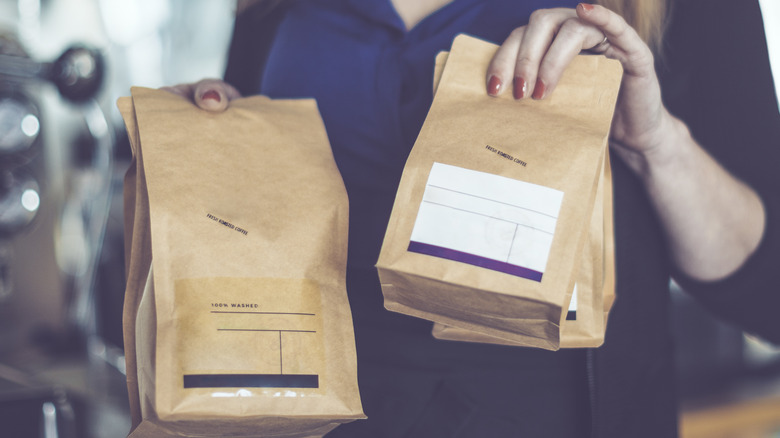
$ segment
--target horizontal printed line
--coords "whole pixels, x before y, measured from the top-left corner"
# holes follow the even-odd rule
[[[497,220],[519,226],[535,230],[536,231],[550,235],[554,235],[554,233],[534,227],[521,223],[497,217],[484,214],[461,208],[435,202],[423,200],[422,202],[450,209],[472,214]]]
[[[234,329],[218,328],[217,331],[244,331],[267,332],[289,332],[310,333],[316,333],[316,330],[299,330],[277,329]]]
[[[445,187],[435,185],[431,184],[426,184],[428,186],[451,192],[460,194],[501,204],[521,209],[542,215],[555,219],[559,218],[558,217],[539,211],[518,205],[501,201],[494,199],[481,196],[465,192],[455,190]]]
[[[211,313],[235,314],[258,314],[281,315],[290,315],[313,316],[317,315],[313,313],[303,313],[281,312],[263,312],[241,311],[211,311]]]
[[[319,376],[315,374],[311,375],[307,374],[196,374],[192,375],[184,375],[183,380],[184,388],[319,388]]]
[[[539,282],[541,282],[543,273],[528,268],[464,252],[429,244],[412,241],[411,240],[407,251],[433,256],[464,263],[520,277]]]

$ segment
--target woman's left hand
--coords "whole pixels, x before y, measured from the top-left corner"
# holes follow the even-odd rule
[[[648,46],[621,16],[601,6],[582,3],[575,9],[558,8],[537,10],[531,15],[528,25],[515,29],[497,51],[487,71],[488,94],[496,95],[511,88],[515,99],[530,98],[543,99],[553,92],[565,69],[576,55],[584,50],[590,50],[620,61],[625,70],[612,127],[611,140],[618,153],[636,171],[641,171],[643,157],[667,143],[664,139],[672,130],[672,118],[663,105],[652,52]]]
[[[534,11],[528,25],[515,29],[496,53],[487,70],[488,94],[498,95],[512,82],[514,97],[543,99],[552,93],[567,66],[580,51],[587,50],[598,52],[621,62],[624,72],[612,125],[610,146],[641,179],[664,228],[673,261],[678,268],[689,276],[702,281],[719,280],[732,273],[754,252],[762,238],[765,225],[763,202],[752,189],[733,176],[696,143],[684,123],[670,114],[663,105],[652,52],[633,29],[617,14],[601,6],[581,3],[574,9],[551,9]]]

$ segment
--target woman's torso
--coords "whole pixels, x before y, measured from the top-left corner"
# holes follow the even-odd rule
[[[462,31],[499,43],[515,27],[526,23],[530,12],[541,7],[575,7],[576,1],[501,1],[455,0],[408,30],[388,0],[299,1],[287,11],[277,31],[265,68],[259,92],[277,98],[316,97],[350,200],[348,291],[355,322],[361,392],[369,420],[339,427],[331,436],[380,437],[482,437],[529,436],[581,437],[591,424],[591,397],[609,397],[617,415],[635,416],[642,406],[628,406],[638,397],[652,404],[669,404],[654,415],[667,424],[662,430],[674,430],[674,399],[667,382],[672,380],[667,329],[668,272],[660,230],[639,183],[620,162],[614,162],[616,235],[618,267],[618,298],[609,323],[607,344],[592,356],[582,350],[548,351],[433,340],[429,322],[385,311],[374,267],[403,166],[432,100],[433,57],[441,50],[447,50],[454,36]]]

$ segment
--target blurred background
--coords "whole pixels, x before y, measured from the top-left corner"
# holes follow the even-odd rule
[[[122,180],[131,157],[122,121],[114,103],[119,96],[129,95],[130,86],[158,87],[222,75],[234,17],[233,1],[195,0],[0,0],[0,438],[102,438],[125,437],[130,425],[125,384],[121,318],[124,287]]]
[[[102,438],[125,437],[130,425],[125,384],[121,318],[124,287],[122,180],[130,159],[130,150],[115,100],[134,86],[156,87],[222,76],[235,13],[235,2],[219,0],[0,0],[0,438]],[[712,437],[780,437],[780,354],[774,349],[716,320],[672,285],[674,324],[671,328],[677,338],[683,438]],[[765,16],[773,17],[774,27],[768,25],[777,76],[780,65],[780,0],[762,0]]]

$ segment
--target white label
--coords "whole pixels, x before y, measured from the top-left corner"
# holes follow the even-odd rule
[[[551,188],[496,175],[439,163],[434,163],[430,172],[423,198],[412,233],[409,250],[483,267],[534,280],[540,281],[546,266],[564,192]]]

